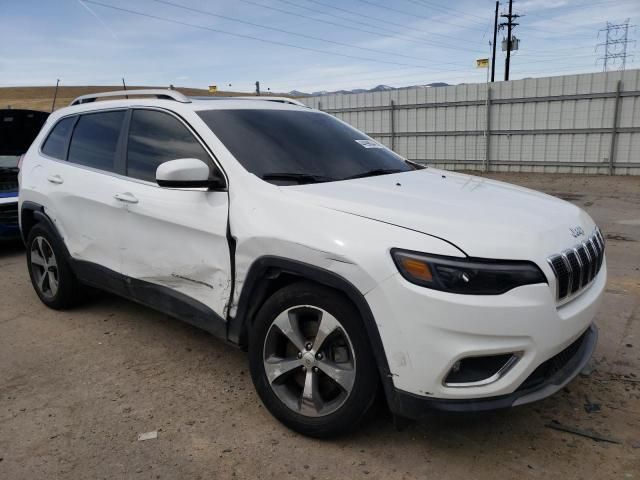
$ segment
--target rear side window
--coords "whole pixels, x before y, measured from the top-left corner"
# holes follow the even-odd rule
[[[71,130],[76,117],[66,117],[59,121],[53,128],[46,140],[42,148],[42,153],[49,156],[57,159],[64,160],[67,141]]]
[[[81,115],[74,130],[69,148],[68,161],[77,164],[112,172],[115,168],[115,155],[122,124],[126,111],[111,111]]]
[[[200,159],[209,165],[210,161],[208,154],[192,134],[181,122],[171,115],[162,112],[150,110],[135,110],[132,115],[128,140],[127,155],[127,175],[134,178],[155,182],[157,166],[167,161],[183,158],[193,158]]]

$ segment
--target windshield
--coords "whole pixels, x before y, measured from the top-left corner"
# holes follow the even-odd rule
[[[361,132],[339,121],[332,116],[315,111],[255,109],[239,109],[235,110],[210,110],[197,113],[241,164],[250,172],[270,182],[281,184],[323,182],[413,170],[401,157]]]

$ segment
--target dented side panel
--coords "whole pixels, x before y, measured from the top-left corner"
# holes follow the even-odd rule
[[[42,161],[36,156],[35,161],[26,163],[22,167],[28,171],[27,180],[23,186],[24,192],[29,192],[29,200],[44,206],[46,212],[64,239],[69,252],[76,259],[98,264],[114,271],[119,271],[121,266],[120,247],[122,239],[120,232],[124,219],[124,212],[114,196],[118,191],[118,187],[109,174],[100,172],[59,161]],[[25,197],[23,192],[21,199]]]
[[[123,187],[139,201],[135,204],[128,204],[123,207],[124,217],[123,239],[120,253],[123,260],[121,272],[126,276],[161,285],[182,293],[208,306],[221,317],[225,318],[225,307],[231,291],[231,274],[229,250],[226,234],[228,211],[228,197],[226,192],[209,192],[201,190],[184,190],[163,188],[142,182],[122,180]]]
[[[253,190],[253,198],[249,201],[237,192],[231,191],[231,231],[237,243],[235,257],[236,267],[234,297],[229,313],[234,318],[247,274],[255,260],[263,256],[276,256],[304,263],[336,273],[353,285],[364,295],[397,271],[390,255],[390,245],[400,245],[422,251],[438,252],[445,255],[460,256],[461,252],[449,244],[438,239],[416,232],[310,204],[288,196],[285,189],[261,182]]]

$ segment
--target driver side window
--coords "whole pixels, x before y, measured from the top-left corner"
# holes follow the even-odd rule
[[[127,176],[155,183],[156,170],[159,165],[167,161],[183,158],[197,158],[210,165],[210,157],[193,135],[181,122],[171,115],[163,112],[152,110],[134,110],[132,114],[128,137],[127,150]]]

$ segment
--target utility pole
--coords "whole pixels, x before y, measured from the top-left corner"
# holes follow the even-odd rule
[[[609,71],[610,67],[615,64],[618,59],[621,59],[619,70],[625,71],[627,58],[632,58],[633,55],[627,53],[627,44],[635,42],[628,39],[628,31],[630,26],[628,17],[624,23],[618,24],[607,22],[606,27],[598,32],[598,37],[602,31],[606,33],[605,42],[596,45],[596,50],[601,47],[604,47],[604,56],[597,59],[603,61],[603,72]]]
[[[255,82],[256,91],[256,95],[259,96],[260,96],[260,82],[258,81]]]
[[[495,82],[495,69],[496,49],[497,37],[498,23],[498,19],[499,1],[496,1],[495,10],[494,26],[493,39],[492,49],[491,72],[491,82]]]
[[[510,53],[513,47],[513,43],[512,32],[513,28],[519,24],[514,22],[513,20],[518,18],[521,15],[513,14],[512,7],[513,0],[509,0],[509,5],[508,14],[502,14],[501,17],[505,17],[508,21],[500,24],[500,28],[501,27],[507,26],[506,52],[505,69],[505,75],[504,80],[507,81],[509,80],[510,61]]]

